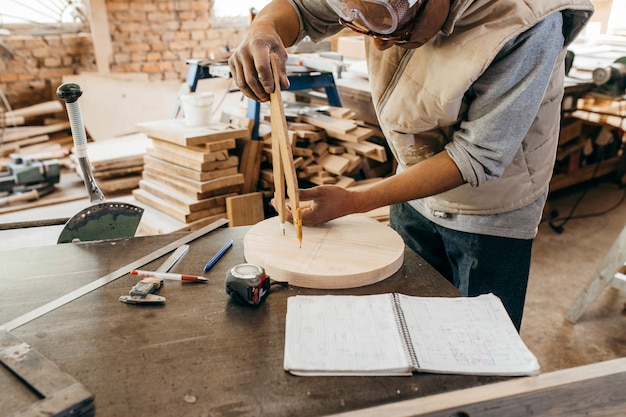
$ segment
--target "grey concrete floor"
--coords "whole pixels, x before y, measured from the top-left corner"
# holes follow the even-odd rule
[[[609,287],[599,295],[575,324],[565,320],[565,316],[578,296],[597,273],[604,258],[626,224],[626,189],[608,180],[600,182],[591,182],[554,193],[549,200],[546,212],[557,210],[560,218],[566,217],[576,205],[572,219],[565,224],[561,233],[554,232],[547,218],[541,223],[533,248],[533,255],[521,334],[524,341],[538,358],[543,372],[547,372],[626,356],[626,293]],[[563,221],[557,219],[553,223],[558,226]]]

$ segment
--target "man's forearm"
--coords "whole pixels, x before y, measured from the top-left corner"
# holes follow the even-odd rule
[[[454,162],[444,150],[436,155],[412,166],[406,170],[390,177],[362,191],[357,191],[354,200],[354,212],[364,212],[387,205],[423,198],[444,192],[464,184],[460,171]]]
[[[251,27],[261,26],[265,26],[275,31],[282,40],[285,47],[291,46],[297,38],[300,30],[299,16],[291,4],[286,0],[274,0],[259,12],[251,24]]]

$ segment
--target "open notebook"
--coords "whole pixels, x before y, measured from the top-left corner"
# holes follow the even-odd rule
[[[539,372],[539,362],[522,341],[499,298],[491,294],[474,297],[445,298],[441,297],[415,297],[394,293],[360,296],[296,296],[288,298],[284,359],[284,369],[295,375],[410,375],[416,372],[487,375],[533,375]]]

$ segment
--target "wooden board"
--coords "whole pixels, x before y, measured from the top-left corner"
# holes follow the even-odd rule
[[[143,178],[159,184],[164,185],[186,195],[196,200],[200,200],[220,195],[224,195],[234,193],[240,193],[242,185],[239,183],[231,185],[227,185],[205,192],[199,192],[191,190],[185,187],[179,182],[161,175],[153,174],[147,170],[144,170],[143,174]]]
[[[149,193],[167,202],[171,205],[179,208],[184,211],[191,213],[213,208],[218,207],[225,208],[227,197],[235,196],[237,194],[231,193],[224,195],[219,195],[203,199],[196,199],[189,196],[163,184],[157,183],[143,178],[139,183],[139,187]]]
[[[358,126],[356,129],[347,133],[343,133],[342,131],[335,131],[327,130],[328,135],[334,138],[339,139],[345,141],[359,143],[364,141],[374,135],[374,130],[369,128]]]
[[[251,193],[228,197],[226,199],[226,212],[230,227],[253,225],[264,219],[264,214],[262,193],[258,192]]]
[[[21,117],[23,118],[58,113],[64,111],[64,107],[61,101],[57,100],[50,101],[39,103],[25,107],[6,112],[4,112],[2,116],[5,121],[13,117]]]
[[[214,144],[208,143],[203,146],[183,146],[152,138],[153,142],[155,148],[169,153],[173,153],[181,157],[192,161],[203,162],[211,162],[222,159],[222,155],[226,155],[228,149],[234,149],[236,145],[235,139],[226,140],[212,143]]]
[[[386,151],[384,147],[370,142],[362,142],[356,143],[346,142],[342,142],[342,146],[343,146],[349,151],[355,152],[355,153],[380,162],[387,162],[387,156]]]
[[[137,128],[142,132],[153,138],[162,140],[182,146],[189,146],[200,145],[212,142],[217,142],[229,139],[234,139],[246,137],[250,134],[247,128],[235,127],[231,125],[217,122],[211,125],[203,126],[186,126],[184,119],[167,119],[141,123],[137,123]]]
[[[328,154],[319,159],[318,163],[324,167],[325,171],[337,175],[342,175],[347,172],[351,162],[349,159],[336,155]]]
[[[344,134],[356,130],[358,126],[354,120],[344,119],[339,119],[328,116],[321,113],[311,112],[307,112],[302,116],[302,120],[325,130],[330,134],[330,132],[335,133],[342,133]]]
[[[236,174],[238,173],[238,169],[237,164],[238,160],[236,156],[231,157],[226,161],[216,163],[216,166],[223,166],[226,168],[220,169],[216,169],[201,171],[188,168],[187,167],[172,163],[147,155],[144,159],[145,161],[145,167],[150,168],[156,171],[160,170],[173,173],[177,175],[197,181],[207,181],[213,179]],[[226,167],[226,165],[233,165],[230,167]]]
[[[4,143],[4,142],[0,144],[0,157],[8,157],[12,153],[21,153],[23,149],[32,146],[45,145],[49,143],[50,139],[49,135],[45,134],[18,140],[8,143]],[[2,170],[6,170],[6,168],[2,168]]]
[[[233,156],[229,156],[227,150],[210,153],[212,159],[210,161],[202,162],[195,161],[188,159],[183,155],[162,149],[155,146],[147,149],[147,154],[155,158],[198,171],[208,171],[216,169],[221,169],[233,166],[233,157],[236,161],[237,158]]]
[[[11,370],[14,376],[14,381],[20,385],[25,384],[30,391],[38,394],[38,400],[27,406],[18,402],[14,392],[7,387],[3,385],[3,393],[9,401],[3,401],[3,415],[10,415],[16,417],[30,417],[47,415],[60,416],[89,416],[94,414],[94,396],[85,389],[85,387],[29,345],[8,331],[0,329],[0,368],[5,367]],[[6,395],[11,392],[11,396]]]
[[[137,188],[142,177],[139,173],[138,175],[129,175],[110,178],[96,179],[97,183],[103,192],[103,193],[108,194],[120,193],[126,191],[130,191]]]
[[[87,151],[93,172],[112,170],[123,168],[143,166],[143,159],[147,148],[151,145],[152,141],[143,133],[138,133],[119,137],[104,139],[87,145]]]
[[[267,219],[251,227],[244,237],[244,254],[246,261],[263,267],[271,278],[276,281],[288,282],[292,285],[309,288],[329,289],[353,288],[367,285],[384,280],[397,271],[402,264],[405,245],[402,239],[394,230],[366,216],[358,215],[350,215],[326,223],[317,227],[303,227],[302,247],[299,247],[293,224],[287,224],[286,233],[282,235],[277,216]]]
[[[180,208],[173,205],[169,202],[151,194],[142,188],[133,190],[132,194],[135,199],[156,209],[172,217],[177,220],[185,223],[189,223],[208,217],[220,215],[226,219],[226,209],[225,204],[222,206],[204,209],[198,211],[192,212]]]
[[[242,187],[242,194],[251,193],[257,191],[257,186],[262,158],[263,146],[263,142],[258,140],[240,139],[238,142],[241,157],[240,160],[239,171],[244,177],[244,183]]]
[[[8,127],[3,134],[3,143],[16,141],[44,135],[51,133],[59,132],[70,128],[70,122],[61,122],[42,126],[28,126]]]
[[[197,181],[169,172],[161,172],[149,166],[144,166],[144,175],[147,178],[146,174],[152,175],[152,178],[156,177],[160,177],[162,181],[156,181],[166,184],[175,184],[177,189],[183,188],[198,193],[204,193],[224,189],[236,185],[243,185],[244,179],[242,174],[237,174],[215,178],[204,181]]]
[[[624,389],[626,382],[626,357],[613,360],[566,369],[531,377],[517,378],[502,382],[460,390],[452,390],[448,392],[342,413],[341,417],[438,417],[443,416],[518,417],[539,416],[568,417],[572,416],[609,417],[623,415],[626,404]]]
[[[94,178],[99,179],[109,179],[123,177],[138,175],[141,176],[143,169],[143,161],[142,165],[134,166],[126,167],[128,168],[109,169],[102,171],[93,172]]]

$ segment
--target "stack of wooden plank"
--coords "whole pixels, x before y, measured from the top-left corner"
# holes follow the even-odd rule
[[[250,133],[248,127],[244,128],[218,122],[205,126],[192,127],[186,126],[183,118],[140,123],[136,126],[152,140],[152,145],[147,149],[144,161],[143,177],[139,183],[139,188],[132,192],[135,199],[170,216],[183,223],[193,223],[199,227],[226,216],[226,198],[240,194],[245,176],[239,172],[239,158],[230,152],[236,148],[236,139],[249,138]]]
[[[360,184],[363,179],[371,182],[392,172],[392,164],[387,155],[386,147],[371,140],[379,133],[376,128],[365,125],[354,118],[354,113],[347,108],[327,106],[323,106],[321,112],[312,110],[294,113],[286,112],[288,120],[288,129],[298,180],[307,181],[315,185],[332,184],[347,188]],[[273,193],[273,178],[271,164],[271,132],[263,138],[265,143],[264,158],[259,181],[259,189]]]

